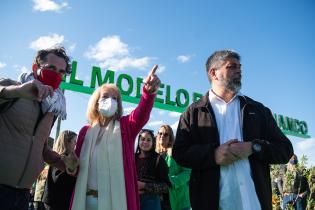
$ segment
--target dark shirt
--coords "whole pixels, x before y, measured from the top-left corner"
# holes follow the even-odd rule
[[[52,169],[52,167],[50,167],[48,173],[45,189],[42,201],[52,208],[50,209],[67,210],[68,210],[76,180],[76,177],[71,176],[66,173],[67,172],[62,172],[59,170],[54,170],[54,173]]]
[[[145,193],[152,194],[156,194],[167,193],[168,189],[171,185],[171,184],[168,177],[168,168],[166,163],[165,160],[156,153],[153,153],[144,158],[139,158],[137,154],[135,159],[138,178],[138,181],[144,182],[146,183],[145,188]]]

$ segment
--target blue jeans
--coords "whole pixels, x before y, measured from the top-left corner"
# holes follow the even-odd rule
[[[158,195],[140,195],[140,210],[161,210],[160,199]]]
[[[30,193],[28,189],[17,189],[9,186],[1,185],[0,183],[0,209],[3,210],[28,210],[29,203],[30,197]]]
[[[283,196],[282,207],[283,210],[285,210],[288,204],[291,203],[291,204],[294,203],[294,209],[297,210],[305,210],[306,208],[306,197],[302,198],[301,197],[297,197],[297,195],[295,194],[289,194],[291,195],[287,195]]]

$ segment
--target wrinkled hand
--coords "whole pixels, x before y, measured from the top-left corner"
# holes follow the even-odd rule
[[[144,85],[145,84],[144,86],[149,94],[151,94],[156,93],[159,87],[160,87],[160,83],[161,83],[159,78],[155,75],[155,73],[158,67],[158,65],[154,65],[149,74],[143,81]]]
[[[252,154],[252,149],[251,142],[246,142],[238,141],[238,142],[230,144],[230,152],[239,159],[244,159],[248,157],[248,156]]]
[[[19,97],[21,97],[33,100],[41,101],[47,97],[49,94],[52,98],[54,90],[53,89],[51,86],[45,85],[38,80],[35,79],[26,83],[24,83],[20,85],[16,88],[16,91]]]
[[[216,164],[221,165],[228,165],[234,162],[239,158],[230,151],[230,146],[235,143],[238,142],[236,139],[232,139],[234,140],[230,140],[225,143],[221,145],[217,148],[215,150],[215,158]]]
[[[75,153],[73,152],[72,152],[68,155],[66,155],[62,156],[62,160],[63,160],[66,166],[66,172],[71,175],[72,175],[76,174],[77,168],[79,165],[79,160]]]

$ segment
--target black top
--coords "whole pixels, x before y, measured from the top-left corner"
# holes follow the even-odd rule
[[[137,153],[135,158],[136,164],[136,168],[138,177],[138,181],[141,181],[146,183],[145,188],[145,193],[154,194],[159,194],[168,192],[168,188],[172,185],[171,184],[168,177],[168,168],[166,163],[164,159],[154,152],[154,153],[149,154],[147,157],[143,158],[139,158]]]
[[[42,201],[51,207],[60,210],[68,210],[76,180],[76,177],[74,177],[69,175],[65,172],[61,172],[61,171],[57,169],[51,170],[54,168],[52,167],[49,168],[46,184]]]

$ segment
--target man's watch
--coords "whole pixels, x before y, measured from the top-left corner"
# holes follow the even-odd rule
[[[254,141],[252,143],[252,149],[253,153],[257,153],[261,152],[262,148],[261,144],[258,143]]]

